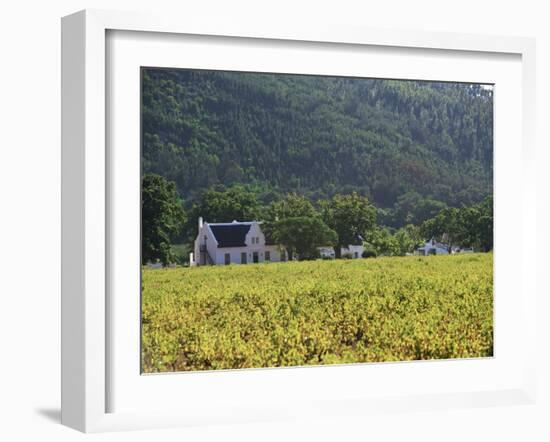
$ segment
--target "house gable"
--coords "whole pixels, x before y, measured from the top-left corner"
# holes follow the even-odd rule
[[[250,230],[248,232],[246,236],[246,245],[253,248],[257,248],[260,246],[265,246],[266,244],[264,235],[262,231],[258,222],[252,222],[250,226]]]

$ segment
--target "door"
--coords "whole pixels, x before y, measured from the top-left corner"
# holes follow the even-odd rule
[[[241,264],[247,264],[247,254],[246,252],[242,252],[241,255]]]
[[[258,252],[253,252],[253,261],[254,263],[258,263],[259,261],[259,256]]]

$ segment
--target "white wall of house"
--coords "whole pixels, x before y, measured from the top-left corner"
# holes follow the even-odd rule
[[[354,260],[355,259],[362,258],[362,254],[364,250],[364,246],[362,245],[350,245],[347,247],[343,247],[341,250],[341,256],[345,255],[346,254],[350,254]]]
[[[258,222],[253,222],[250,227],[250,229],[246,236],[245,242],[248,247],[254,247],[258,248],[258,246],[265,246],[265,236],[261,230]]]
[[[319,247],[318,249],[321,257],[324,258],[335,258],[335,254],[334,249],[333,247]]]
[[[246,254],[246,264],[254,263],[256,256],[258,262],[266,262],[266,252],[269,252],[269,262],[277,262],[281,261],[281,253],[278,246],[272,245],[265,245],[265,237],[258,222],[252,222],[250,229],[247,234],[245,240],[246,246],[229,248],[218,248],[216,252],[216,264],[226,264],[226,254],[229,254],[229,263],[242,264],[243,260],[242,254]]]
[[[281,261],[281,252],[278,246],[273,245],[263,246],[230,247],[218,248],[216,254],[216,258],[215,260],[217,265],[222,265],[226,264],[226,254],[229,254],[229,260],[231,264],[242,264],[242,254],[246,253],[246,264],[254,263],[254,254],[257,252],[258,262],[266,262],[266,252],[269,252],[269,258],[268,262],[277,262]]]
[[[202,218],[199,218],[198,233],[194,243],[194,255],[193,257],[194,263],[189,263],[192,265],[206,265],[205,259],[204,255],[200,253],[200,246],[205,245],[210,257],[214,260],[216,255],[216,252],[218,248],[218,243],[214,235],[207,222],[203,222]]]

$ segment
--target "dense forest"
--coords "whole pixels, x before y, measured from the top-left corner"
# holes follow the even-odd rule
[[[208,188],[241,184],[257,195],[260,202],[267,204],[290,192],[296,192],[314,201],[354,191],[369,198],[378,209],[378,222],[396,229],[410,223],[417,224],[433,216],[445,207],[461,207],[476,204],[492,193],[493,122],[491,89],[472,84],[292,75],[224,72],[175,69],[142,69],[142,173],[156,173],[176,183],[177,190],[186,207],[191,207],[202,191]]]
[[[142,69],[142,201],[145,238],[144,259],[171,260],[171,244],[182,244],[184,258],[196,233],[196,220],[200,216],[211,222],[257,219],[265,221],[264,228],[272,228],[274,236],[288,234],[297,226],[310,225],[311,238],[334,237],[334,244],[344,245],[359,233],[376,255],[403,255],[429,237],[435,236],[484,250],[492,249],[493,97],[492,88],[474,84],[189,70],[188,69]],[[314,256],[316,249],[312,246],[298,255]]]

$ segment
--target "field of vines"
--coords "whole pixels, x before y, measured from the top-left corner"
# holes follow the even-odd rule
[[[142,268],[142,372],[156,372],[289,366],[493,356],[493,254],[489,253],[440,256],[294,262],[207,267],[154,269]]]

